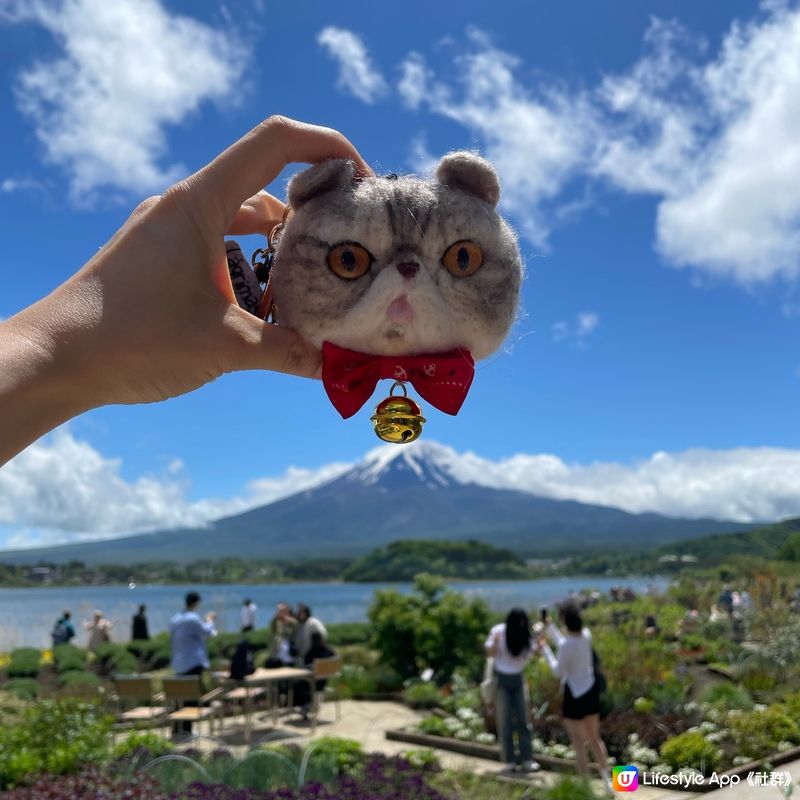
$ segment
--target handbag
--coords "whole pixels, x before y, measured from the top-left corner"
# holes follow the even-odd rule
[[[593,669],[595,684],[599,700],[600,709],[599,714],[601,718],[606,717],[613,709],[613,701],[607,690],[607,680],[601,667],[601,663],[596,651],[592,648]]]

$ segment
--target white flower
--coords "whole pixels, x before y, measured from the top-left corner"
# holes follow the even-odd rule
[[[466,722],[471,722],[480,718],[478,714],[473,710],[469,708],[463,707],[456,710],[456,717],[460,720]]]
[[[768,705],[764,704],[758,703],[754,705],[754,710],[758,712],[762,712],[766,710]]]
[[[652,771],[655,772],[668,775],[672,774],[673,769],[671,765],[663,763],[657,764],[652,767]]]
[[[776,749],[777,752],[782,752],[790,750],[794,747],[793,743],[785,741],[782,741],[777,744]]]
[[[716,730],[716,723],[709,721],[703,721],[699,727],[703,733],[710,733]]]
[[[491,744],[495,743],[496,739],[496,735],[486,732],[476,734],[475,741],[482,744]]]
[[[444,722],[446,729],[452,734],[458,730],[464,728],[460,720],[453,718],[447,718]]]
[[[732,766],[740,766],[748,763],[752,760],[748,757],[744,756],[735,756],[732,760]]]
[[[467,741],[473,739],[473,732],[468,728],[461,728],[456,730],[454,734],[455,738],[461,740],[465,740]]]

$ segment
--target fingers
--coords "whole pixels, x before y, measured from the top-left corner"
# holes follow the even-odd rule
[[[235,215],[227,232],[228,235],[243,235],[260,233],[267,236],[281,220],[285,209],[285,204],[265,191],[262,191],[245,201]]]
[[[341,133],[331,129],[299,122],[278,116],[268,118],[187,181],[193,200],[204,214],[221,216],[219,222],[222,229],[227,230],[245,200],[259,192],[276,177],[288,163],[315,163],[332,158],[345,158],[353,160],[358,171],[371,175],[371,170],[355,148]]]
[[[265,323],[237,306],[231,306],[227,315],[226,324],[232,333],[228,367],[230,371],[253,369],[269,370],[306,377],[319,377],[321,372],[321,352],[290,329]]]

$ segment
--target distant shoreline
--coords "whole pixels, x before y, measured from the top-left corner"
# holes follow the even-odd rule
[[[393,580],[350,581],[339,579],[322,580],[318,579],[275,579],[277,580],[255,582],[241,581],[182,581],[134,582],[118,581],[90,584],[76,582],[70,583],[26,584],[0,584],[0,591],[27,589],[38,590],[80,588],[86,589],[117,588],[127,588],[132,582],[137,588],[160,587],[193,587],[206,585],[215,586],[235,586],[262,587],[280,585],[362,585],[366,586],[381,585],[391,586],[408,584],[413,581],[404,579]],[[660,574],[624,573],[605,574],[548,572],[513,578],[440,576],[446,583],[482,584],[486,582],[514,584],[549,578],[571,578],[583,580],[616,578],[622,580],[631,578],[660,580],[666,577]]]

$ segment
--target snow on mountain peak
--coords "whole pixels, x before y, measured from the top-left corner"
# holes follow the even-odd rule
[[[357,465],[348,477],[352,480],[369,486],[374,485],[390,476],[413,475],[417,480],[433,489],[463,482],[455,477],[454,472],[459,457],[454,450],[437,442],[417,441],[399,447],[395,445],[387,445],[376,448],[369,452],[361,463]]]

